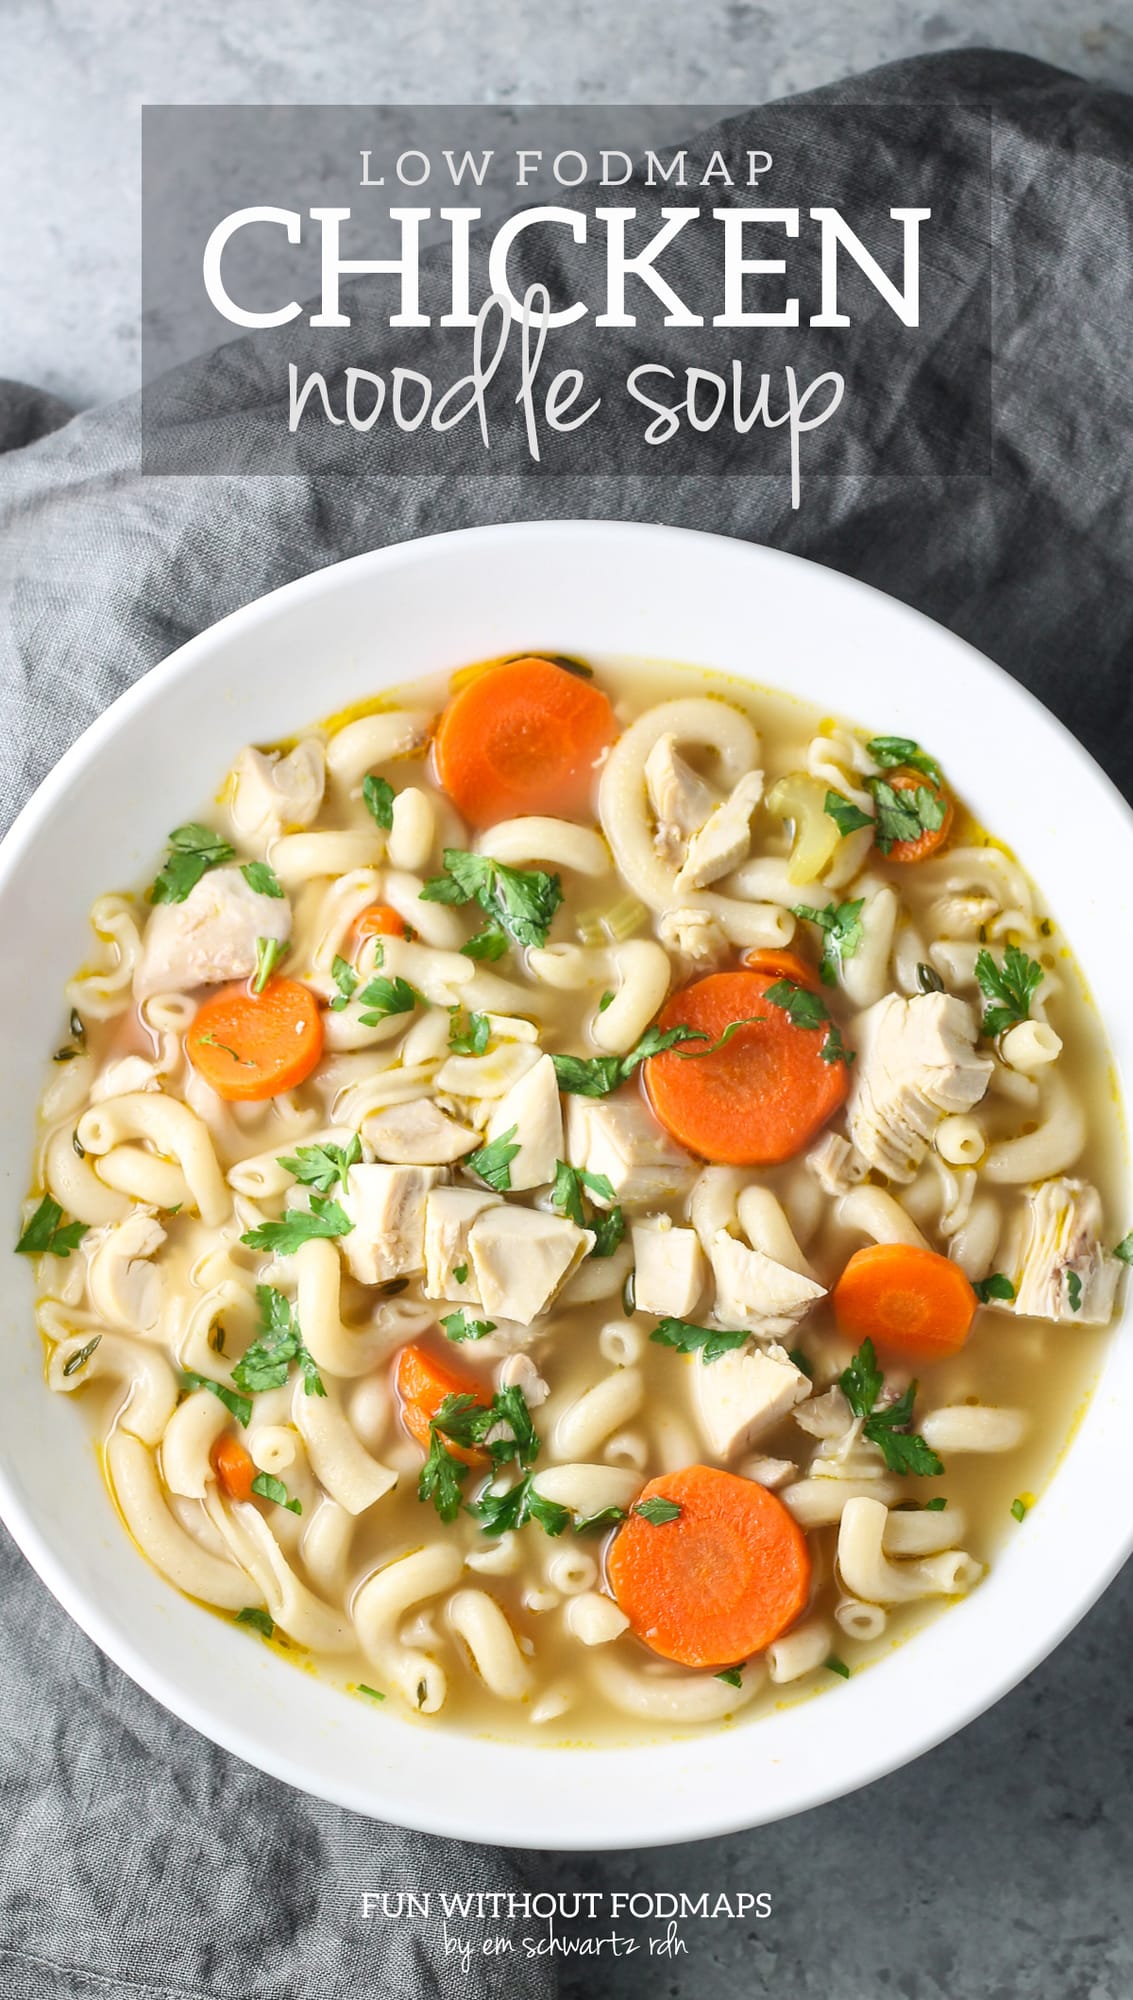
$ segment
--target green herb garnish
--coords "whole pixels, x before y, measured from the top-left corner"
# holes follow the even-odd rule
[[[873,1343],[867,1337],[841,1376],[839,1385],[854,1416],[863,1420],[863,1435],[880,1449],[887,1468],[897,1473],[930,1476],[942,1474],[944,1468],[941,1460],[922,1438],[910,1431],[917,1385],[914,1379],[892,1403],[880,1408],[876,1406],[885,1380],[877,1365]]]
[[[861,828],[875,824],[870,816],[836,790],[828,789],[825,796],[824,811],[835,823],[841,836],[845,837]]]
[[[458,1017],[454,1017],[448,1037],[448,1047],[455,1053],[468,1056],[479,1057],[485,1053],[490,1036],[490,1024],[487,1016],[480,1013],[469,1013],[463,1027],[458,1024]]]
[[[274,1635],[275,1628],[274,1623],[267,1611],[259,1607],[247,1607],[236,1613],[234,1621],[237,1625],[247,1626],[259,1632],[263,1638],[270,1640]]]
[[[359,1006],[368,1010],[359,1015],[361,1023],[367,1026],[376,1026],[390,1016],[413,1011],[421,997],[404,978],[397,976],[390,978],[380,974],[369,981],[358,995]]]
[[[661,1525],[669,1523],[678,1518],[682,1512],[681,1505],[672,1501],[658,1496],[639,1501],[631,1511],[653,1525]]]
[[[850,1669],[837,1655],[830,1655],[824,1663],[826,1670],[835,1674],[844,1679],[850,1679]]]
[[[359,984],[359,977],[349,962],[337,954],[332,961],[332,974],[338,990],[335,996],[329,1001],[330,1011],[342,1011],[348,1004]]]
[[[514,1124],[502,1135],[466,1156],[464,1165],[473,1172],[489,1187],[499,1193],[508,1192],[511,1186],[510,1166],[520,1151],[520,1146],[513,1142],[518,1128]]]
[[[188,1390],[204,1389],[216,1397],[236,1420],[245,1428],[250,1421],[252,1406],[250,1399],[225,1384],[191,1371],[186,1371],[182,1378],[183,1387]]]
[[[394,789],[388,781],[370,774],[363,779],[361,787],[363,802],[377,825],[386,832],[392,830],[393,818]]]
[[[739,1668],[721,1670],[714,1675],[716,1679],[736,1689],[742,1688],[742,1676]]]
[[[282,1481],[273,1475],[261,1472],[251,1481],[251,1491],[256,1494],[271,1501],[296,1515],[302,1515],[302,1506],[298,1498],[290,1497],[286,1486]]]
[[[15,1247],[18,1253],[33,1255],[49,1254],[65,1259],[71,1251],[78,1248],[86,1234],[88,1226],[80,1222],[63,1224],[63,1210],[50,1195],[45,1194],[21,1234]]]
[[[278,1163],[300,1183],[312,1187],[322,1194],[329,1194],[340,1180],[345,1187],[348,1170],[362,1159],[360,1136],[354,1132],[345,1149],[332,1142],[298,1147],[294,1156],[279,1156]]]
[[[824,933],[819,970],[821,981],[830,987],[837,984],[839,968],[845,959],[857,955],[864,938],[864,928],[860,919],[865,898],[859,898],[821,909],[803,905],[794,907],[793,914],[796,918],[815,924]]]
[[[101,1333],[97,1333],[79,1349],[72,1353],[62,1367],[62,1376],[68,1379],[87,1363],[99,1345],[102,1337]]]
[[[275,1288],[259,1284],[256,1291],[263,1330],[232,1369],[233,1380],[237,1387],[253,1395],[284,1386],[293,1361],[300,1367],[306,1395],[325,1396],[326,1392],[316,1364],[303,1343],[297,1314],[290,1301]]]
[[[675,1317],[667,1317],[660,1320],[650,1336],[651,1341],[685,1353],[700,1352],[704,1363],[709,1364],[744,1345],[751,1337],[748,1331],[703,1327]]]
[[[283,900],[286,895],[273,868],[265,861],[254,861],[241,865],[241,872],[249,887],[255,892],[273,899]]]
[[[917,841],[924,833],[937,831],[943,826],[948,810],[947,801],[927,786],[899,790],[880,777],[874,777],[869,782],[877,810],[875,844],[882,854],[888,854],[893,845]]]
[[[827,1032],[819,1053],[822,1060],[828,1063],[841,1061],[848,1066],[855,1060],[855,1052],[846,1048],[839,1027],[832,1021],[822,997],[788,979],[779,979],[766,989],[763,999],[786,1012],[793,1026],[805,1030],[817,1030],[825,1026]]]
[[[987,1037],[994,1038],[1029,1017],[1031,1000],[1045,976],[1043,967],[1015,945],[1008,945],[1000,968],[988,950],[980,950],[975,961],[975,974],[984,998],[995,1003],[985,1010],[981,1029]]]
[[[291,1209],[282,1219],[262,1224],[242,1235],[239,1241],[247,1247],[286,1256],[291,1255],[304,1243],[314,1238],[339,1238],[353,1231],[354,1224],[337,1202],[312,1192],[309,1211]]]
[[[454,1342],[477,1341],[487,1337],[496,1330],[496,1323],[489,1320],[469,1319],[461,1309],[441,1317],[439,1322],[449,1340]]]
[[[288,946],[279,940],[259,937],[256,944],[256,967],[252,983],[252,992],[257,995],[261,994],[274,972],[277,965],[286,952]]]
[[[427,881],[421,892],[422,899],[461,906],[476,900],[488,919],[487,925],[461,949],[467,956],[492,958],[500,956],[511,941],[522,946],[544,946],[553,917],[563,898],[560,877],[536,870],[511,868],[484,855],[451,848],[443,850],[444,873]]]
[[[1076,1314],[1080,1311],[1083,1290],[1081,1277],[1076,1271],[1068,1270],[1066,1274],[1066,1284],[1068,1301],[1072,1312]]]
[[[155,904],[183,902],[206,872],[233,859],[236,851],[226,839],[198,823],[189,823],[174,830],[169,837],[169,854],[150,891],[150,901]]]

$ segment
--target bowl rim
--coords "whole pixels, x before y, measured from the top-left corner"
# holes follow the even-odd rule
[[[1018,1650],[974,1674],[936,1718],[839,1767],[803,1769],[789,1801],[779,1800],[767,1811],[737,1785],[733,1795],[683,1797],[675,1824],[659,1826],[655,1801],[635,1801],[634,1775],[646,1760],[693,1758],[705,1743],[750,1746],[762,1723],[660,1741],[571,1747],[460,1737],[462,1745],[484,1744],[496,1770],[529,1774],[535,1758],[549,1776],[551,1758],[589,1761],[595,1780],[606,1765],[618,1791],[592,1784],[593,1812],[548,1825],[547,1799],[509,1825],[475,1807],[384,1784],[373,1772],[353,1781],[322,1778],[312,1759],[228,1719],[193,1689],[161,1669],[70,1572],[0,1459],[0,1513],[25,1557],[74,1621],[136,1684],[198,1732],[277,1779],[352,1810],[431,1833],[491,1844],[579,1851],[661,1845],[738,1831],[803,1812],[883,1777],[942,1742],[1008,1693],[1059,1644],[1097,1600],[1133,1549],[1133,1513],[1111,1521],[1090,1557],[1065,1570],[1069,1584],[1054,1615],[1030,1624]],[[79,772],[95,764],[104,745],[215,652],[224,653],[264,621],[335,593],[347,581],[401,570],[442,566],[453,550],[492,553],[545,544],[558,558],[614,546],[620,561],[708,562],[734,568],[737,584],[751,583],[753,565],[802,567],[813,573],[807,585],[837,611],[873,600],[875,612],[932,652],[947,651],[958,672],[1028,719],[1035,745],[1074,771],[1133,851],[1133,816],[1117,788],[1083,747],[1031,692],[949,630],[874,587],[800,556],[733,538],[658,524],[567,519],[504,523],[454,531],[370,550],[298,577],[231,612],[147,671],[90,724],[41,782],[0,843],[0,891],[9,882]],[[877,1706],[864,1697],[881,1664],[895,1666],[903,1646],[838,1690],[846,1734],[854,1734],[854,1714]],[[969,1623],[986,1586],[933,1623],[933,1634]],[[1091,1416],[1118,1345],[1121,1314],[1112,1325],[1101,1377],[1091,1399]],[[1065,1451],[1047,1489],[1055,1491],[1067,1472]],[[810,1702],[779,1709],[786,1722]]]

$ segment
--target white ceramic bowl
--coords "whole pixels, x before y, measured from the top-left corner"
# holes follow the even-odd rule
[[[208,796],[244,741],[274,739],[394,682],[520,648],[680,659],[790,688],[823,707],[930,744],[977,813],[1018,851],[1065,925],[1094,991],[1123,1080],[1133,1060],[1133,953],[1123,911],[1133,870],[1133,822],[1110,783],[1061,725],[1004,674],[919,614],[843,577],[768,549],[663,528],[595,523],[497,526],[396,547],[317,572],[236,613],[186,645],[119,700],[61,760],[0,846],[0,1155],[7,1237],[14,1243],[45,1059],[61,1031],[61,987],[87,949],[87,912],[96,894],[145,879],[172,823]],[[771,1821],[863,1785],[931,1747],[999,1698],[1061,1640],[1104,1589],[1133,1545],[1127,1466],[1133,1419],[1133,1346],[1122,1329],[1112,1341],[1100,1386],[1053,1482],[980,1589],[867,1672],[799,1706],[689,1740],[623,1748],[561,1750],[471,1738],[460,1742],[460,1783],[452,1783],[453,1739],[337,1693],[180,1597],[132,1550],[112,1510],[78,1409],[45,1391],[29,1268],[11,1257],[3,1290],[4,1387],[0,1402],[0,1509],[22,1550],[75,1621],[136,1681],[195,1728],[275,1776],[361,1812],[445,1835],[531,1847],[596,1848],[678,1841]]]

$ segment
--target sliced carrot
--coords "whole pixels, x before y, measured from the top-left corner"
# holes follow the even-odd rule
[[[302,1084],[318,1064],[323,1048],[322,1016],[315,998],[306,986],[287,977],[270,980],[258,996],[242,981],[224,987],[201,1005],[187,1033],[186,1044],[193,1065],[220,1097],[230,1101],[262,1101]]]
[[[922,1363],[945,1359],[965,1346],[979,1301],[960,1265],[929,1249],[899,1244],[875,1244],[859,1250],[851,1257],[833,1291],[832,1302],[840,1330],[858,1345],[867,1336],[888,1352]]]
[[[830,1027],[795,1027],[786,1010],[763,997],[783,975],[776,971],[743,970],[709,975],[670,998],[656,1024],[663,1030],[685,1023],[716,1041],[733,1022],[745,1022],[720,1049],[697,1057],[695,1041],[649,1058],[644,1065],[646,1090],[654,1112],[673,1137],[695,1154],[712,1162],[742,1165],[774,1165],[795,1156],[844,1102],[849,1085],[846,1061],[822,1059]]]
[[[722,1470],[696,1465],[649,1482],[613,1541],[607,1565],[613,1593],[639,1639],[663,1657],[691,1667],[718,1668],[735,1664],[763,1651],[798,1618],[808,1602],[811,1567],[805,1536],[785,1506],[763,1485]],[[636,1509],[652,1497],[673,1502],[682,1510],[677,1517],[654,1525]]]
[[[408,927],[398,912],[388,905],[375,902],[363,909],[352,923],[349,935],[349,947],[351,959],[355,958],[361,945],[370,938],[377,936],[390,936],[404,938],[408,935]]]
[[[588,813],[597,760],[618,732],[609,700],[597,686],[543,658],[508,661],[478,676],[452,696],[441,717],[435,740],[435,758],[440,783],[472,826],[482,829],[501,819],[532,814],[580,816]]]
[[[224,1435],[214,1445],[211,1455],[211,1461],[220,1483],[230,1498],[249,1502],[253,1497],[252,1482],[256,1475],[256,1466],[250,1454],[239,1440],[229,1435]]]
[[[925,830],[916,839],[893,842],[886,857],[889,861],[904,864],[920,862],[928,858],[942,848],[950,834],[954,816],[953,804],[945,788],[925,773],[913,768],[901,767],[882,773],[884,779],[895,791],[914,791],[924,787],[937,799],[945,803],[946,811],[941,826],[934,830]]]
[[[816,967],[808,963],[795,951],[788,949],[760,948],[756,947],[744,953],[742,961],[744,966],[754,971],[767,973],[774,979],[786,978],[813,991],[820,991],[820,981]]]
[[[419,1345],[409,1344],[399,1352],[395,1374],[396,1387],[402,1403],[402,1420],[410,1435],[427,1451],[430,1444],[430,1422],[449,1395],[471,1394],[481,1405],[486,1400],[481,1387],[474,1379],[460,1373]],[[472,1448],[463,1448],[446,1439],[446,1446],[451,1455],[470,1465],[483,1464],[484,1454]]]

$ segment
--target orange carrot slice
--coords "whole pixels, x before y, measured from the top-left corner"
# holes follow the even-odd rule
[[[244,981],[225,986],[201,1005],[188,1031],[185,1044],[194,1067],[223,1099],[236,1102],[264,1100],[296,1087],[310,1075],[321,1057],[323,1045],[322,1015],[309,988],[288,978],[272,979],[257,996]]]
[[[742,961],[744,966],[754,971],[767,973],[773,980],[784,978],[814,991],[820,991],[820,982],[817,969],[802,958],[796,951],[790,949],[754,948],[744,953]]]
[[[655,1115],[677,1141],[707,1161],[739,1165],[768,1165],[783,1162],[798,1153],[844,1101],[849,1087],[846,1061],[824,1061],[822,1051],[830,1028],[795,1027],[786,1010],[763,997],[783,975],[778,971],[745,970],[711,974],[671,997],[657,1020],[661,1030],[685,1023],[717,1040],[734,1021],[745,1022],[719,1050],[697,1057],[698,1042],[689,1042],[648,1059],[644,1065],[646,1090]]]
[[[532,814],[582,817],[588,813],[597,760],[617,733],[609,698],[590,682],[544,659],[532,657],[506,662],[483,673],[454,693],[441,717],[434,742],[439,782],[472,826],[482,829],[501,819]]]
[[[861,1249],[852,1255],[832,1293],[832,1302],[840,1330],[857,1345],[867,1336],[884,1351],[921,1363],[943,1360],[965,1346],[979,1301],[967,1277],[955,1262],[929,1249],[899,1244],[877,1244]]]
[[[637,1636],[660,1656],[694,1668],[719,1668],[735,1664],[763,1651],[800,1616],[808,1601],[811,1567],[805,1536],[785,1506],[765,1486],[725,1471],[696,1465],[650,1481],[612,1543],[607,1566],[613,1593]],[[679,1505],[678,1517],[654,1524],[636,1509],[653,1497]]]
[[[395,1374],[396,1387],[402,1404],[402,1420],[410,1435],[427,1451],[430,1444],[430,1422],[449,1395],[471,1394],[481,1405],[486,1400],[481,1387],[474,1379],[460,1373],[419,1345],[409,1344],[399,1352]],[[472,1448],[461,1447],[446,1439],[446,1447],[451,1455],[472,1466],[484,1463],[484,1454]]]
[[[399,913],[390,906],[382,903],[374,903],[363,909],[352,923],[349,936],[350,958],[355,958],[361,945],[370,938],[377,936],[390,936],[404,938],[408,935],[408,928]]]
[[[256,1475],[256,1467],[250,1454],[242,1443],[233,1436],[224,1435],[214,1445],[211,1455],[211,1461],[219,1482],[231,1499],[249,1502],[253,1497],[252,1482]]]
[[[923,786],[947,806],[941,827],[935,830],[927,829],[915,839],[893,842],[886,857],[889,861],[904,864],[916,863],[928,858],[944,846],[950,834],[954,817],[953,804],[943,785],[936,782],[924,772],[913,768],[902,767],[882,773],[884,779],[895,791],[915,791]]]

